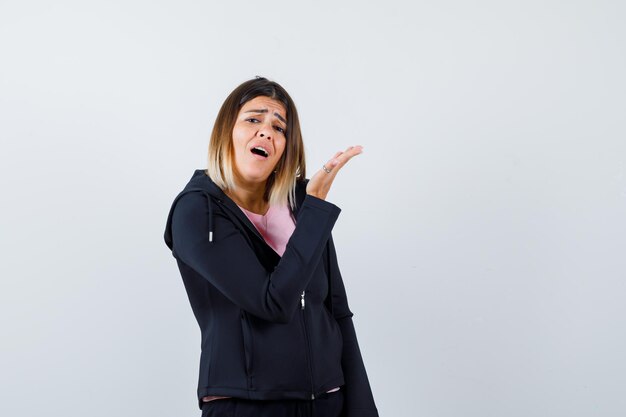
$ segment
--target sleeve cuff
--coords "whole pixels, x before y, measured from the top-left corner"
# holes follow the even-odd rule
[[[335,212],[338,215],[342,210],[336,205],[328,201],[321,199],[310,194],[306,194],[303,204],[331,212]]]

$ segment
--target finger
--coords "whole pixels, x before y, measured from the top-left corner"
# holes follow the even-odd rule
[[[323,165],[330,171],[334,171],[334,169],[339,163],[340,162],[338,158],[336,157],[334,157],[330,159]],[[330,172],[326,172],[329,174],[330,174]]]
[[[342,154],[345,155],[349,158],[358,154],[362,152],[363,148],[361,145],[356,145],[358,146],[351,146],[346,149]]]
[[[335,159],[339,156],[344,153],[343,151],[339,151],[330,159],[333,160],[331,159]]]
[[[353,146],[349,147],[346,151],[341,153],[341,155],[335,157],[335,159],[339,162],[334,165],[338,165],[342,166],[346,163],[353,157],[363,152],[363,147],[359,145],[355,146]]]
[[[324,165],[331,173],[326,172],[329,174],[335,172],[343,166],[351,158],[356,155],[361,153],[363,148],[360,144],[356,146],[351,146],[346,149],[346,151],[340,151],[336,152],[334,156]]]
[[[342,151],[338,151],[329,159],[325,165],[328,169],[330,169],[335,166],[336,166],[339,161],[338,162],[338,157],[342,155],[344,152]]]

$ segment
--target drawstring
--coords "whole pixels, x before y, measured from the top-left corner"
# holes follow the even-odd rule
[[[213,211],[211,201],[211,196],[207,193],[205,191],[205,193],[207,197],[207,203],[209,215],[209,242],[213,242]]]

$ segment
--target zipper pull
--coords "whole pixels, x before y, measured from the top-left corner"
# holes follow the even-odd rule
[[[305,306],[305,291],[303,291],[301,295],[301,309],[304,310]]]

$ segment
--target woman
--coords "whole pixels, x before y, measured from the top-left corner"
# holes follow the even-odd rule
[[[230,94],[219,111],[210,140],[208,169],[195,171],[189,182],[174,200],[167,221],[165,240],[177,262],[194,314],[203,333],[197,396],[203,416],[280,416],[359,417],[378,416],[357,341],[332,238],[331,231],[341,209],[325,200],[337,172],[352,158],[362,152],[362,146],[352,146],[343,152],[338,152],[309,179],[305,179],[305,155],[296,107],[287,92],[277,83],[258,77],[240,85]]]

